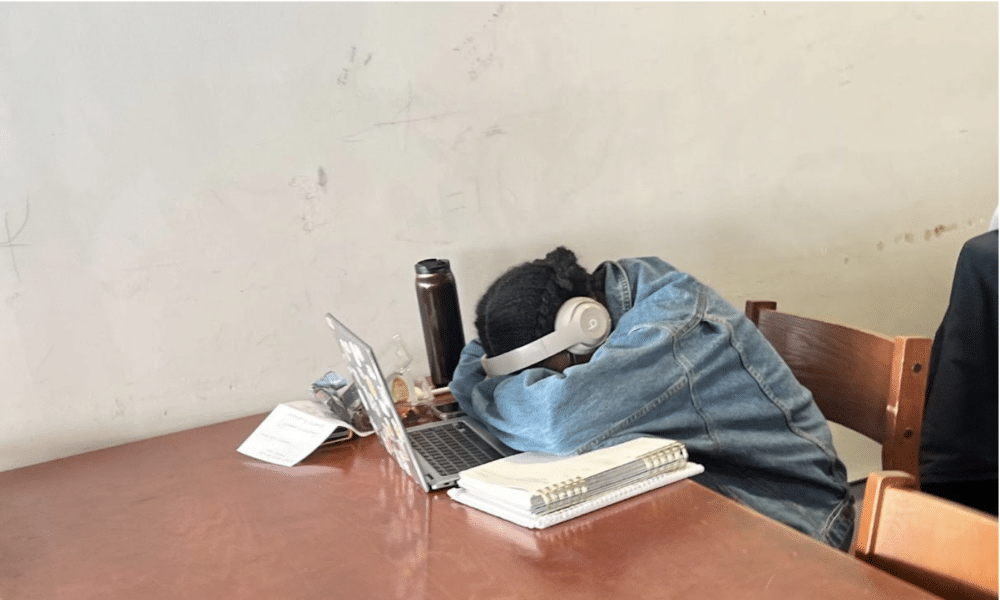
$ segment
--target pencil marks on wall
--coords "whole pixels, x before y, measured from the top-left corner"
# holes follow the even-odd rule
[[[321,196],[325,194],[328,181],[328,176],[323,168],[319,166],[315,177],[309,176],[295,176],[288,184],[294,191],[302,206],[301,220],[303,230],[310,233],[316,226],[317,205]]]
[[[4,213],[4,233],[6,237],[5,241],[0,241],[0,248],[6,249],[9,254],[11,265],[16,278],[20,282],[20,275],[15,248],[24,247],[28,245],[18,241],[28,225],[30,214],[30,200],[26,197],[23,216],[18,226],[16,218],[12,220],[10,211]]]
[[[325,171],[322,167],[318,167],[317,184],[320,189],[324,191],[326,190],[327,176]]]
[[[400,125],[438,119],[458,114],[456,111],[425,116],[410,118],[399,119],[381,122],[373,124],[371,128],[376,128],[389,126]]]
[[[352,46],[349,52],[347,65],[342,67],[337,79],[337,85],[342,86],[347,86],[358,69],[365,67],[371,62],[374,56],[372,52],[367,52],[363,58],[361,58],[361,53],[356,46]]]
[[[849,64],[837,70],[838,84],[839,87],[847,86],[852,84],[852,80],[854,68],[855,68],[853,64]]]
[[[426,121],[435,121],[460,114],[456,111],[455,111],[412,117],[406,117],[399,119],[393,119],[375,123],[361,131],[343,137],[341,141],[348,142],[355,142],[360,141],[361,136],[383,128],[404,125]]]
[[[120,398],[116,397],[114,400],[114,408],[111,416],[112,420],[121,418],[126,415],[126,407]]]
[[[465,37],[461,42],[452,49],[462,58],[465,65],[467,75],[470,81],[475,81],[485,72],[500,62],[497,46],[496,32],[499,20],[504,16],[505,4],[498,4],[491,15],[478,31]]]

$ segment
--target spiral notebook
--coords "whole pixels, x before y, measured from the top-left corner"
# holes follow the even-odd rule
[[[504,458],[460,473],[458,487],[448,492],[454,500],[525,527],[541,529],[587,513],[645,492],[703,472],[702,465],[688,461],[686,449],[680,442],[660,438],[642,437],[614,446],[572,456],[558,456],[536,452],[530,452]]]

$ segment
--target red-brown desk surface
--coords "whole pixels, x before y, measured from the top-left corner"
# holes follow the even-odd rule
[[[294,468],[275,467],[240,455],[235,450],[264,417],[255,416],[0,473],[0,600],[309,599],[387,598],[482,599],[746,598],[879,599],[934,598],[927,593],[746,509],[691,481],[683,481],[540,532],[527,530],[452,502],[443,491],[427,494],[404,476],[373,437],[324,448]]]

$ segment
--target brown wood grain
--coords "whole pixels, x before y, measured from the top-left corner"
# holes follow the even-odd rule
[[[321,449],[295,468],[277,467],[240,455],[235,450],[264,417],[255,416],[0,473],[0,596],[3,600],[224,598],[229,599],[429,598],[608,599],[621,598],[876,599],[928,599],[932,597],[913,586],[752,511],[689,480],[678,483],[545,530],[528,530],[453,502],[442,492],[427,494],[407,478],[372,436]]]

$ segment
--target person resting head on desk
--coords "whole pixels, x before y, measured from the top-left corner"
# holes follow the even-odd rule
[[[634,258],[604,262],[591,274],[580,265],[572,251],[560,246],[543,258],[511,268],[494,281],[477,304],[476,319],[477,338],[466,345],[449,388],[464,412],[480,420],[503,442],[516,450],[571,454],[613,445],[647,434],[683,441],[691,459],[707,469],[695,481],[836,548],[847,549],[853,539],[854,505],[843,466],[834,449],[828,425],[807,389],[798,383],[783,360],[744,315],[707,286],[656,257]]]

